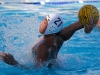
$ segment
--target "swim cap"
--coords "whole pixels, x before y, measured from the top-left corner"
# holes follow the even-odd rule
[[[61,30],[63,26],[63,21],[61,17],[57,14],[50,14],[46,16],[48,24],[46,29],[44,33],[44,35],[46,35],[56,33],[60,31],[61,31]]]
[[[78,15],[79,21],[80,21],[82,25],[84,25],[88,24],[89,25],[90,24],[94,26],[96,25],[99,19],[99,12],[97,8],[95,6],[91,5],[86,5],[82,7],[79,11]]]

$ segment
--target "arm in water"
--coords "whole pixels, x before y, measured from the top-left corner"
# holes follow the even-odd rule
[[[21,68],[26,69],[30,69],[30,67],[27,67],[23,65],[18,63],[11,54],[3,52],[0,52],[0,60],[1,60],[10,65]]]

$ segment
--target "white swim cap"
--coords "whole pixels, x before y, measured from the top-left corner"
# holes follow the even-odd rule
[[[46,35],[56,33],[60,31],[61,31],[61,30],[63,26],[63,21],[61,17],[57,14],[50,14],[46,16],[48,23],[47,27],[44,33],[44,35]]]

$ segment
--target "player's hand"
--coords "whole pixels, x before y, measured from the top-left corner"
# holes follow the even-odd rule
[[[0,59],[4,61],[6,63],[10,65],[17,65],[18,63],[11,54],[7,53],[9,54],[2,52],[0,54]]]
[[[96,25],[96,23],[93,17],[90,15],[90,23],[88,25],[85,21],[84,24],[84,29],[85,33],[90,33]]]
[[[90,33],[96,25],[99,19],[99,12],[97,8],[95,6],[91,5],[87,5],[83,6],[79,11],[78,14],[79,21],[80,21],[83,26],[84,24],[84,29],[85,33]]]

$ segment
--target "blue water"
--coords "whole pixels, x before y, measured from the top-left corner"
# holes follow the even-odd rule
[[[47,14],[52,13],[58,13],[63,17],[64,23],[64,27],[67,26],[72,23],[77,21],[78,20],[77,15],[78,12],[81,7],[82,6],[86,4],[92,4],[96,6],[99,10],[100,12],[100,3],[85,3],[81,4],[77,3],[72,3],[74,4],[55,5],[43,5],[45,6],[40,5],[36,5],[20,4],[4,4],[0,5],[0,52],[4,52],[11,53],[18,62],[26,66],[30,67],[34,65],[33,63],[34,63],[31,52],[31,49],[32,47],[36,41],[41,35],[38,30],[41,22]],[[2,61],[0,61],[0,75],[42,75],[99,75],[100,71],[100,42],[99,44],[100,38],[100,29],[99,27],[95,27],[93,31],[89,34],[85,34],[83,29],[76,31],[76,32],[72,37],[72,38],[64,43],[60,50],[56,61],[58,62],[50,69],[49,69],[45,67],[37,69],[30,69],[30,70],[14,67],[6,64]]]

